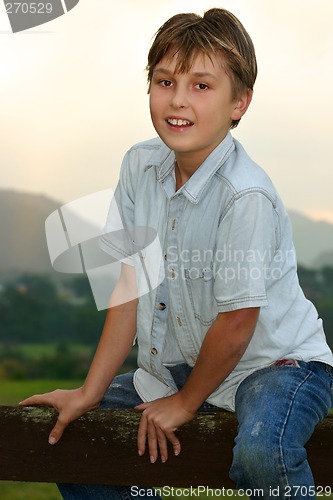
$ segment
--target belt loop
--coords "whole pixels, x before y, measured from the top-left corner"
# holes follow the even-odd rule
[[[331,365],[325,364],[326,368],[326,372],[332,375],[333,377],[333,367]]]

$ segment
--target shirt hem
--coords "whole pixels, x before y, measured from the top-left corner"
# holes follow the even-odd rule
[[[267,298],[257,298],[255,299],[241,299],[236,301],[220,303],[217,304],[219,313],[220,312],[227,312],[241,309],[248,308],[263,307],[268,306],[268,302]]]

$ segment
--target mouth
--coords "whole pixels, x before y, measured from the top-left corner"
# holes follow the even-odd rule
[[[169,118],[166,120],[168,124],[174,127],[179,127],[183,128],[185,127],[189,127],[193,125],[193,122],[189,121],[185,119],[177,118]]]

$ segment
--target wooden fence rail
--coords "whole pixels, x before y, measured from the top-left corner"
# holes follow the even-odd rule
[[[228,473],[231,461],[232,449],[237,426],[235,416],[228,412],[199,414],[192,422],[184,426],[178,431],[182,446],[182,453],[177,457],[171,456],[164,465],[159,461],[151,465],[147,456],[139,457],[136,448],[137,429],[140,417],[137,412],[125,410],[92,410],[69,426],[60,442],[54,446],[48,445],[48,435],[56,419],[56,413],[53,409],[37,407],[12,407],[0,406],[0,480],[40,482],[60,482],[106,484],[170,486],[180,487],[201,486],[233,488],[234,484],[229,480]],[[333,415],[325,419],[317,428],[307,447],[310,463],[312,467],[317,485],[333,487],[332,461],[333,441]]]

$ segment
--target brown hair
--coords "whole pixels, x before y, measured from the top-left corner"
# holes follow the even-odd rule
[[[160,27],[156,34],[148,55],[148,62],[147,66],[149,90],[154,69],[159,62],[166,56],[177,57],[176,72],[185,73],[189,71],[198,53],[211,54],[222,54],[227,64],[226,70],[231,78],[233,89],[233,100],[237,99],[240,92],[245,89],[253,89],[257,74],[257,65],[254,46],[250,37],[241,23],[234,15],[225,9],[213,8],[206,12],[202,18],[199,14],[190,13],[176,14]],[[231,128],[238,126],[239,120],[232,122]]]

